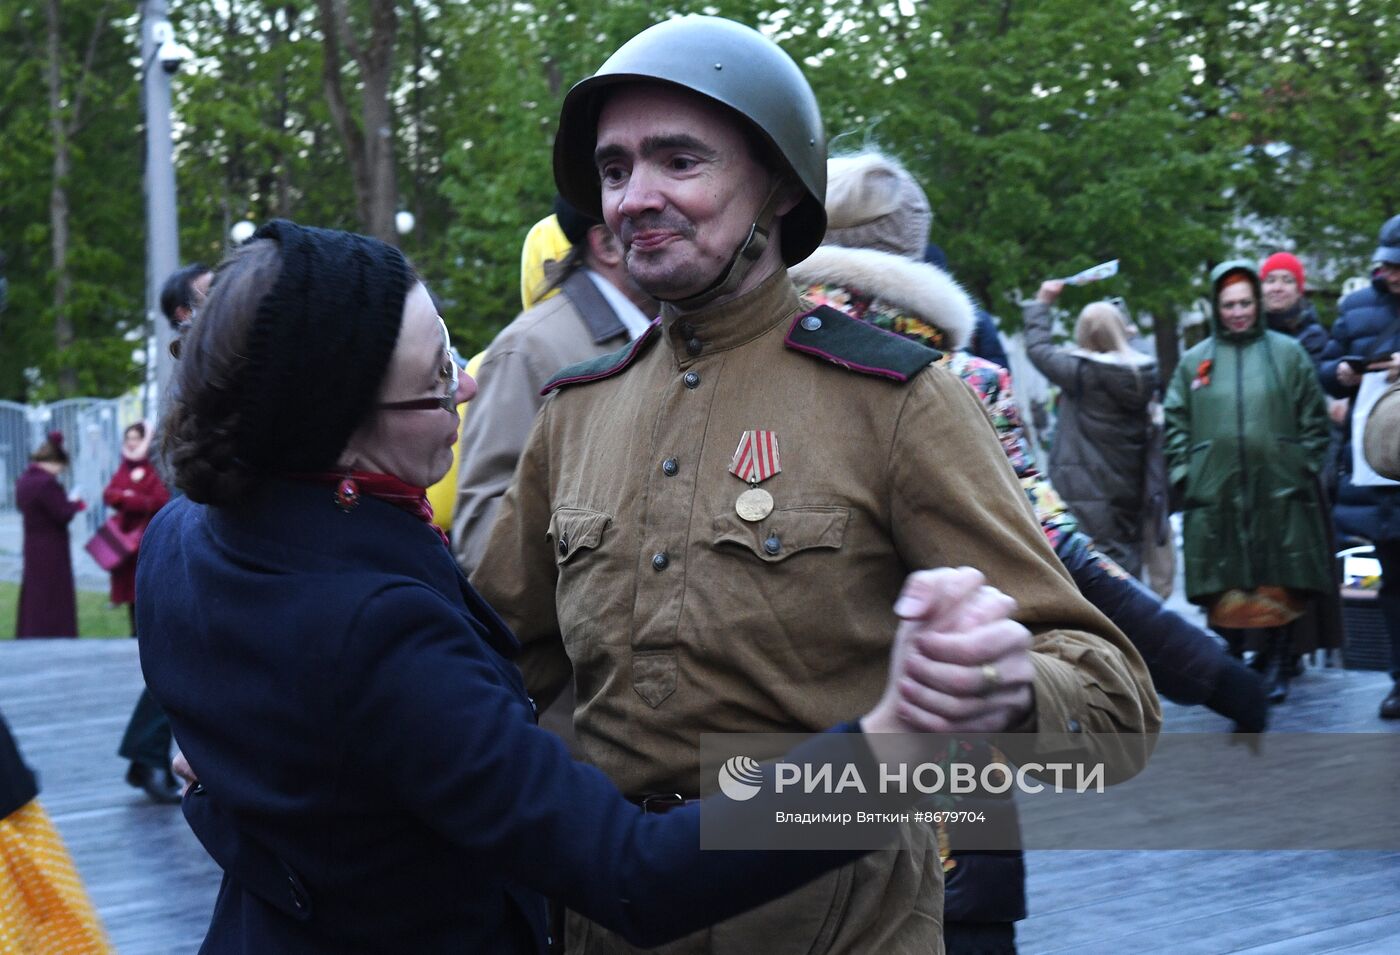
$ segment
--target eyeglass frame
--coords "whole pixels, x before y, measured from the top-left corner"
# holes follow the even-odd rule
[[[440,409],[455,413],[463,365],[451,342],[450,336],[444,320],[439,316],[439,324],[443,335],[444,353],[447,360],[444,369],[450,369],[447,393],[442,395],[390,402],[381,402],[375,406],[378,410],[395,411],[428,410]]]

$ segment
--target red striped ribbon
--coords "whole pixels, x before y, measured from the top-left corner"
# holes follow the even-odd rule
[[[751,484],[757,484],[780,472],[781,468],[778,442],[775,432],[768,430],[749,430],[744,432],[734,454],[729,472]]]

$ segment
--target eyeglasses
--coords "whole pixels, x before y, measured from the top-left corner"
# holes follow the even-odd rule
[[[445,322],[439,319],[443,340],[442,362],[438,370],[438,385],[444,389],[444,393],[434,396],[400,401],[379,403],[376,407],[380,410],[402,411],[443,409],[449,411],[455,411],[462,367],[459,357],[453,348]]]

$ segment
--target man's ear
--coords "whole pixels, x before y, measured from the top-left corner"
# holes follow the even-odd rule
[[[605,225],[599,224],[591,227],[586,234],[586,239],[588,246],[589,257],[600,266],[607,268],[613,268],[621,264],[623,260],[623,253],[620,243]]]
[[[779,183],[778,188],[779,201],[776,208],[775,217],[781,217],[792,211],[800,202],[806,193],[804,188],[800,182],[785,177],[783,181]]]

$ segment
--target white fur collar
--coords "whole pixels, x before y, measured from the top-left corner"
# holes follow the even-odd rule
[[[937,267],[880,251],[833,246],[821,246],[808,258],[789,269],[789,275],[799,287],[818,284],[854,289],[887,302],[939,328],[947,337],[949,350],[965,347],[970,340],[975,322],[975,313],[971,299],[947,273]]]

